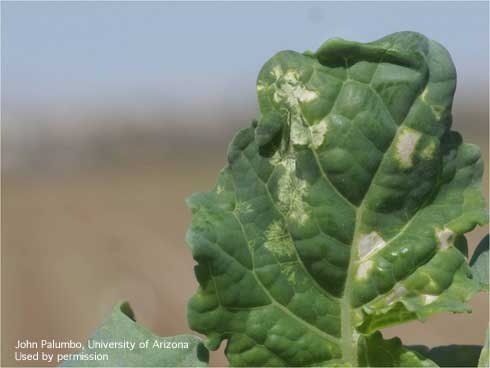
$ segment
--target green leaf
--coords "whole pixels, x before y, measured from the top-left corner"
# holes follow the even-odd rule
[[[375,359],[360,355],[360,340],[373,338],[375,330],[417,318],[423,320],[432,314],[443,311],[464,312],[469,310],[465,302],[478,290],[465,255],[463,234],[487,221],[480,187],[483,165],[478,146],[463,144],[460,135],[450,130],[452,98],[455,90],[455,70],[449,55],[442,46],[417,33],[401,32],[367,44],[335,39],[328,40],[316,53],[279,52],[265,64],[259,74],[257,88],[260,116],[251,126],[238,132],[229,147],[228,164],[221,172],[216,187],[211,192],[195,194],[187,200],[194,216],[186,238],[197,264],[195,271],[200,287],[188,304],[188,318],[191,328],[208,336],[207,347],[215,350],[224,338],[228,340],[226,354],[232,365],[355,365]],[[401,362],[400,351],[391,361]]]
[[[482,291],[489,291],[489,235],[486,235],[479,244],[476,249],[471,259],[470,264],[473,276],[480,286]]]
[[[393,338],[389,340],[383,340],[381,333],[377,332],[367,337],[361,337],[359,341],[359,365],[365,367],[439,367],[432,361],[430,356],[423,356],[426,354],[419,354],[416,350],[403,347],[399,338]]]
[[[112,313],[95,332],[81,352],[76,354],[70,360],[66,360],[61,366],[68,367],[203,367],[207,366],[209,354],[198,337],[187,335],[180,335],[172,337],[162,337],[156,336],[143,327],[135,323],[133,312],[127,302],[121,302],[114,307]],[[102,358],[105,354],[108,359],[102,360],[85,360],[91,355],[97,355]],[[101,342],[106,344],[111,343],[116,345],[103,347],[97,346],[92,348],[92,344]],[[147,340],[149,345],[140,347],[140,343],[144,345]]]
[[[480,355],[478,363],[478,367],[484,367],[486,368],[490,367],[490,361],[489,352],[490,348],[489,335],[489,329],[487,329],[485,343],[481,351],[481,355]]]
[[[433,361],[440,367],[477,367],[479,356],[483,346],[475,345],[449,345],[447,346],[441,346],[430,349],[425,346],[409,346],[408,349],[415,351]]]

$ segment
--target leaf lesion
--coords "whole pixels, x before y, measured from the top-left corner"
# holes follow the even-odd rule
[[[271,204],[272,208],[274,208],[277,213],[282,220],[280,224],[284,224],[284,228],[287,234],[288,239],[287,242],[292,245],[292,250],[296,259],[297,259],[301,266],[304,272],[311,277],[312,282],[316,287],[319,290],[326,296],[330,299],[336,300],[340,299],[334,295],[324,288],[312,277],[303,261],[299,255],[295,245],[294,244],[294,240],[288,226],[288,220],[284,213],[281,210],[280,206],[277,205],[271,193],[267,183],[263,182],[256,172],[255,172],[257,180],[263,184],[264,186]],[[248,161],[252,168],[254,168],[252,163],[247,156],[243,154],[243,157]],[[286,240],[283,236],[281,240]]]
[[[330,76],[333,71],[323,70],[313,55],[302,56],[292,52],[268,63],[262,73],[270,74],[257,82],[262,113],[269,114],[237,136],[230,149],[230,176],[233,183],[222,190],[217,187],[215,192],[225,198],[223,192],[235,199],[234,208],[220,206],[224,216],[232,216],[237,225],[237,244],[252,257],[252,269],[244,270],[265,298],[266,305],[250,310],[259,313],[272,307],[276,317],[302,330],[305,336],[317,338],[329,345],[326,364],[378,364],[376,354],[384,356],[383,364],[420,363],[419,358],[403,349],[399,341],[383,341],[380,334],[370,334],[384,326],[427,316],[441,310],[464,311],[464,303],[472,292],[465,257],[453,244],[453,235],[465,232],[481,220],[477,207],[482,205],[476,196],[482,169],[467,162],[481,160],[476,153],[460,157],[461,142],[447,142],[449,127],[437,125],[438,115],[418,102],[429,103],[440,115],[439,107],[450,108],[443,100],[428,101],[433,86],[430,73],[428,41],[423,36],[409,33],[396,35],[368,45],[333,39],[325,48],[324,62],[329,58],[343,58],[344,68],[334,59],[340,78]],[[327,150],[326,137],[335,138],[336,130],[326,121],[345,105],[344,114],[351,117],[351,126],[338,131],[337,144],[359,153],[366,149],[379,155],[378,159],[364,160],[359,156],[338,155],[347,160],[330,170],[322,155]],[[322,89],[315,90],[319,82],[341,84],[340,89],[325,90],[327,105],[317,111],[307,109]],[[365,132],[352,121],[361,119],[358,109],[368,110],[363,117],[382,121]],[[349,55],[377,65],[354,70]],[[313,314],[307,307],[312,299],[321,306]],[[347,187],[357,189],[358,202],[345,191]],[[373,134],[384,130],[378,146],[374,143]],[[427,179],[422,172],[433,168],[437,173]],[[363,78],[352,74],[360,70],[372,72]],[[347,252],[344,258],[329,252],[333,249]],[[303,60],[307,65],[303,74],[296,70]],[[230,345],[240,331],[229,331]],[[349,94],[345,92],[346,82],[355,81]],[[318,363],[310,356],[301,358],[304,363]],[[374,341],[381,346],[377,351],[368,351]],[[334,279],[339,289],[330,288],[329,277]],[[346,172],[353,166],[357,170],[344,176],[334,174]],[[341,93],[351,96],[346,101],[339,103]],[[447,85],[444,95],[453,93],[452,85]],[[217,244],[226,257],[236,259]],[[293,362],[278,352],[286,364]],[[324,241],[330,249],[320,248]],[[264,358],[274,359],[274,352]],[[242,358],[238,351],[235,362]],[[364,91],[351,90],[362,86]],[[274,68],[275,61],[282,69]]]
[[[310,330],[315,333],[321,336],[327,340],[334,343],[338,342],[337,338],[319,329],[315,326],[304,320],[303,318],[292,312],[275,299],[269,290],[265,286],[260,279],[256,272],[255,261],[253,261],[254,266],[251,271],[257,283],[267,296],[271,302],[271,303],[275,305],[287,315],[295,319],[306,326]],[[248,239],[245,229],[239,218],[238,219],[234,213],[233,215],[236,220],[240,225],[242,235],[248,244],[249,244],[250,239]],[[249,249],[250,253],[251,251],[252,261],[255,258],[254,253],[254,249]],[[295,252],[299,264],[302,264],[301,260]],[[278,265],[283,264],[276,258],[275,258]],[[333,296],[327,295],[329,298],[333,299]],[[236,197],[237,194],[236,189],[234,192]],[[323,288],[319,289],[322,290],[326,293],[326,292]]]

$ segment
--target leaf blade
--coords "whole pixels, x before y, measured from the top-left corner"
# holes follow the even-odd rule
[[[290,51],[279,52],[266,63],[259,74],[257,87],[261,118],[235,136],[228,151],[228,166],[223,170],[214,191],[193,196],[188,202],[194,216],[187,238],[197,262],[196,275],[201,286],[189,303],[188,318],[192,329],[212,337],[211,347],[216,348],[223,339],[228,339],[227,355],[232,365],[306,365],[332,362],[356,365],[360,358],[357,343],[358,331],[368,335],[382,327],[416,318],[422,319],[439,311],[466,312],[465,303],[477,289],[458,240],[462,234],[485,222],[484,204],[480,191],[483,166],[478,148],[463,143],[459,134],[450,131],[452,98],[455,86],[455,71],[449,55],[443,47],[419,34],[402,32],[365,44],[336,39],[328,41],[315,53],[301,54]],[[287,341],[309,341],[299,349]]]
[[[121,302],[115,305],[111,314],[95,332],[89,341],[100,343],[123,343],[127,342],[134,343],[134,349],[127,345],[121,348],[99,346],[93,347],[86,345],[81,352],[63,363],[62,367],[185,367],[206,367],[210,356],[198,337],[189,335],[182,335],[171,337],[159,337],[134,322],[134,314],[127,302]],[[96,360],[84,360],[83,356],[88,354],[107,355],[108,359]],[[142,347],[138,344],[148,342],[148,347]]]
[[[365,367],[438,367],[430,356],[422,354],[415,349],[410,350],[402,346],[400,339],[394,338],[385,341],[380,333],[378,332],[366,337],[362,337],[358,343],[361,347],[359,365]]]

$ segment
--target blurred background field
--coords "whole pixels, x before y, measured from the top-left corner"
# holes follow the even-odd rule
[[[254,80],[263,63],[279,49],[313,50],[331,36],[368,42],[398,30],[416,30],[444,44],[453,56],[458,72],[458,87],[454,108],[454,128],[463,133],[466,141],[479,144],[488,164],[488,2],[419,3],[210,3],[2,2],[2,366],[20,366],[13,359],[13,347],[18,339],[85,340],[118,299],[129,299],[141,323],[162,336],[189,332],[185,316],[185,303],[196,287],[192,271],[193,261],[183,239],[191,217],[183,200],[193,192],[210,190],[225,159],[226,146],[235,132],[257,115]],[[438,345],[455,343],[482,344],[488,320],[488,297],[481,295],[472,300],[472,315],[438,315],[425,322],[385,330],[387,336],[400,335],[406,344]],[[477,229],[468,236],[471,250],[488,229]],[[211,363],[222,366],[226,362],[221,354],[216,354]],[[484,191],[488,199],[488,169],[484,179]]]

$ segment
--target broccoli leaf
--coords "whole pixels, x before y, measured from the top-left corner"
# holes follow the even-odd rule
[[[476,249],[471,259],[470,264],[474,278],[478,282],[480,286],[482,291],[489,291],[489,235],[486,235],[479,244]]]
[[[420,354],[414,349],[408,349],[403,347],[399,338],[393,338],[389,340],[383,340],[381,333],[377,332],[366,337],[361,336],[359,340],[359,366],[370,367],[439,367],[434,362],[430,356],[424,356],[424,354]]]
[[[206,367],[208,362],[209,353],[198,337],[189,335],[182,335],[171,337],[162,337],[156,336],[143,327],[135,323],[133,312],[126,301],[115,305],[111,314],[96,331],[88,341],[110,343],[122,343],[129,342],[135,344],[131,348],[129,344],[124,347],[97,347],[85,346],[82,351],[73,358],[64,362],[62,367]],[[82,360],[89,354],[107,355],[108,360]],[[142,346],[138,344],[148,342],[148,346]]]
[[[478,146],[462,143],[461,135],[451,130],[451,109],[457,76],[448,52],[441,45],[414,32],[400,32],[366,44],[336,39],[329,40],[316,52],[299,53],[291,51],[279,52],[264,65],[258,76],[257,87],[260,118],[236,135],[229,148],[228,161],[213,191],[194,195],[187,200],[194,216],[186,239],[198,264],[194,271],[201,287],[188,303],[188,318],[191,328],[208,336],[207,347],[215,350],[224,338],[228,341],[225,354],[234,366],[360,365],[382,364],[380,350],[366,348],[366,343],[375,340],[382,346],[387,344],[376,331],[386,326],[426,317],[441,311],[467,312],[466,301],[480,288],[472,278],[464,248],[464,233],[487,221],[481,189],[483,165]],[[402,364],[408,353],[412,366],[427,364],[422,358],[401,348],[395,348],[389,364]]]

